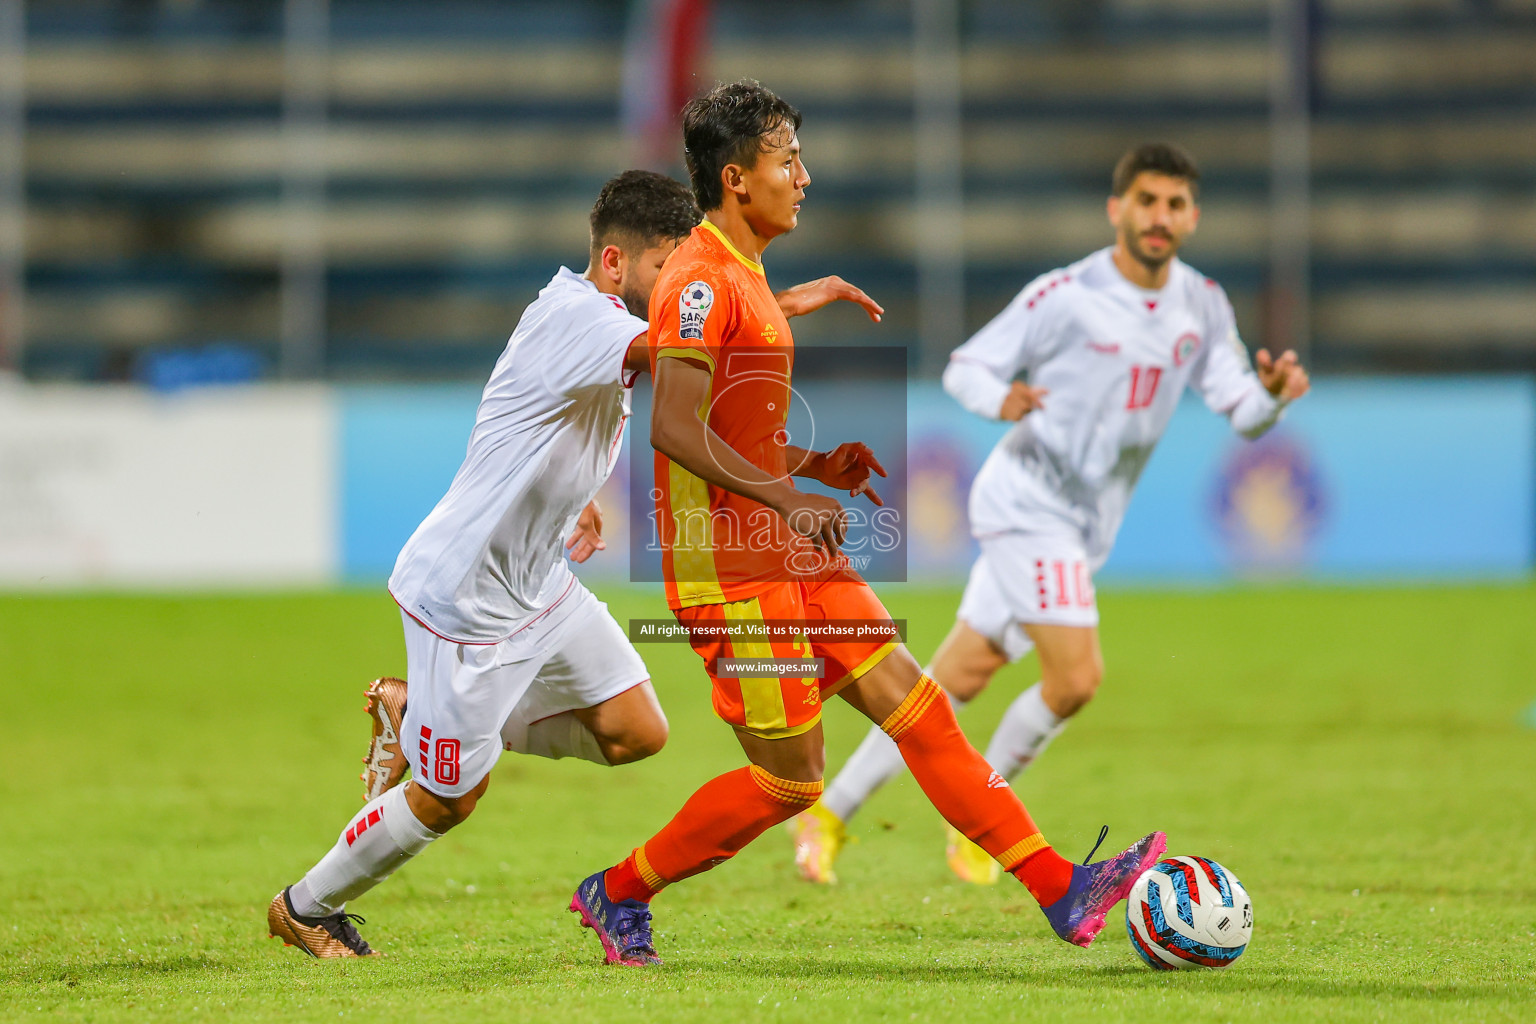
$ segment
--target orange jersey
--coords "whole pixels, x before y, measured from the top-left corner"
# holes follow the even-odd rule
[[[665,262],[651,299],[649,338],[652,373],[662,358],[683,357],[706,364],[713,380],[701,418],[724,441],[754,465],[780,478],[787,475],[785,444],[794,348],[788,322],[769,287],[761,265],[740,253],[711,222],[701,223]],[[744,600],[795,577],[789,568],[791,554],[807,546],[776,513],[759,503],[710,484],[657,452],[654,461],[657,516],[668,602],[672,609]]]

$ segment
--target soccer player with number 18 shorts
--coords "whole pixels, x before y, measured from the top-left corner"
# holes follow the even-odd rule
[[[846,521],[836,499],[798,491],[789,480],[799,475],[876,500],[869,474],[883,471],[866,446],[849,443],[822,455],[788,445],[785,433],[793,358],[793,338],[766,282],[760,255],[772,239],[793,229],[810,178],[800,157],[798,110],[755,82],[737,82],[690,102],[684,112],[684,142],[693,190],[706,218],[667,260],[652,296],[650,315],[656,492],[668,602],[712,674],[714,710],[734,729],[749,764],[704,783],[664,827],[617,864],[580,882],[569,907],[597,932],[609,963],[660,964],[652,936],[650,902],[664,887],[726,861],[764,831],[814,804],[822,792],[825,757],[820,717],[822,701],[836,693],[873,721],[892,739],[936,809],[1027,886],[1061,939],[1087,946],[1103,925],[1106,913],[1166,848],[1163,833],[1152,833],[1115,857],[1088,865],[1073,864],[1050,847],[1016,795],[966,740],[944,695],[901,644],[885,639],[816,639],[815,623],[831,620],[889,621],[884,605],[838,554]],[[809,654],[824,661],[822,677],[729,678],[718,663],[725,656],[757,655],[790,658]],[[803,621],[810,642],[760,631],[761,640],[738,645],[736,636],[752,635],[752,623]],[[720,627],[743,630],[719,640]]]
[[[402,612],[409,681],[380,680],[368,692],[376,730],[365,778],[368,798],[327,853],[300,880],[278,892],[267,909],[270,933],[318,958],[373,956],[346,908],[473,813],[502,750],[554,758],[573,756],[607,765],[633,762],[660,750],[668,730],[644,664],[604,605],[575,578],[563,555],[581,562],[601,541],[593,497],[615,465],[630,409],[630,385],[649,365],[647,324],[635,313],[646,309],[663,261],[698,222],[701,213],[683,184],[651,171],[628,171],[605,184],[590,215],[590,265],[582,275],[563,267],[524,312],[484,390],[464,461],[444,497],[405,544],[388,585]],[[837,299],[874,307],[869,297],[837,277],[789,288],[775,298],[787,316],[807,313]],[[412,779],[400,784],[408,761]]]
[[[1102,672],[1092,578],[1107,558],[1142,469],[1188,386],[1246,438],[1258,438],[1310,384],[1293,351],[1274,359],[1262,350],[1253,371],[1222,288],[1178,259],[1175,253],[1198,223],[1197,168],[1190,156],[1172,145],[1152,143],[1127,152],[1114,170],[1107,211],[1117,243],[1030,282],[994,320],[954,352],[944,378],[945,389],[972,413],[1016,423],[994,449],[974,481],[970,502],[971,528],[983,550],[971,573],[953,628],[935,655],[929,670],[958,706],[975,697],[1002,667],[1036,648],[1043,677],[1010,704],[987,747],[987,760],[1003,778],[1017,777],[1095,694]],[[904,759],[885,736],[873,730],[827,788],[823,801],[791,822],[800,874],[812,882],[832,882],[846,821],[878,787],[901,770]],[[995,862],[952,829],[946,849],[950,866],[963,880],[986,884],[998,880]]]

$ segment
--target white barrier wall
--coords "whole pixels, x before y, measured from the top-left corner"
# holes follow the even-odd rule
[[[337,416],[333,394],[320,387],[218,388],[159,396],[131,386],[11,387],[0,388],[0,587],[38,587],[87,585],[214,586],[330,584],[337,576]]]

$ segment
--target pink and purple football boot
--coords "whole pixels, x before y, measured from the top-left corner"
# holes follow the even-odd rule
[[[1078,946],[1087,947],[1103,927],[1108,911],[1126,897],[1141,874],[1156,864],[1166,849],[1166,835],[1160,831],[1144,837],[1116,856],[1097,862],[1073,866],[1072,879],[1066,894],[1042,910],[1059,937]]]

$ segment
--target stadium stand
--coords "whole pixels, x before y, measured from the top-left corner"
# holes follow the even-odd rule
[[[578,0],[521,3],[333,0],[325,242],[330,270],[326,375],[336,379],[482,376],[521,308],[558,262],[582,266],[585,210],[599,183],[629,161],[617,116],[625,3]],[[29,374],[36,379],[126,377],[145,351],[223,342],[249,347],[272,368],[279,308],[281,3],[225,0],[113,3],[63,0],[31,7],[27,34]],[[1536,368],[1536,4],[1526,0],[1329,0],[1319,6],[1314,140],[1314,355],[1320,370]],[[1261,341],[1267,233],[1269,51],[1265,0],[1112,0],[1091,4],[978,0],[964,5],[967,324],[980,325],[1028,278],[1107,241],[1101,210],[1109,165],[1127,145],[1152,136],[1183,141],[1205,166],[1205,220],[1187,258],[1228,285],[1249,341]],[[851,315],[823,317],[796,328],[806,342],[909,343],[915,336],[912,200],[913,149],[909,5],[901,0],[799,0],[760,6],[723,0],[716,11],[711,77],[755,76],[802,105],[812,184],[804,227],[770,254],[777,281],[842,272],[885,302],[891,313],[878,329]],[[946,353],[921,352],[919,367],[936,373]]]

